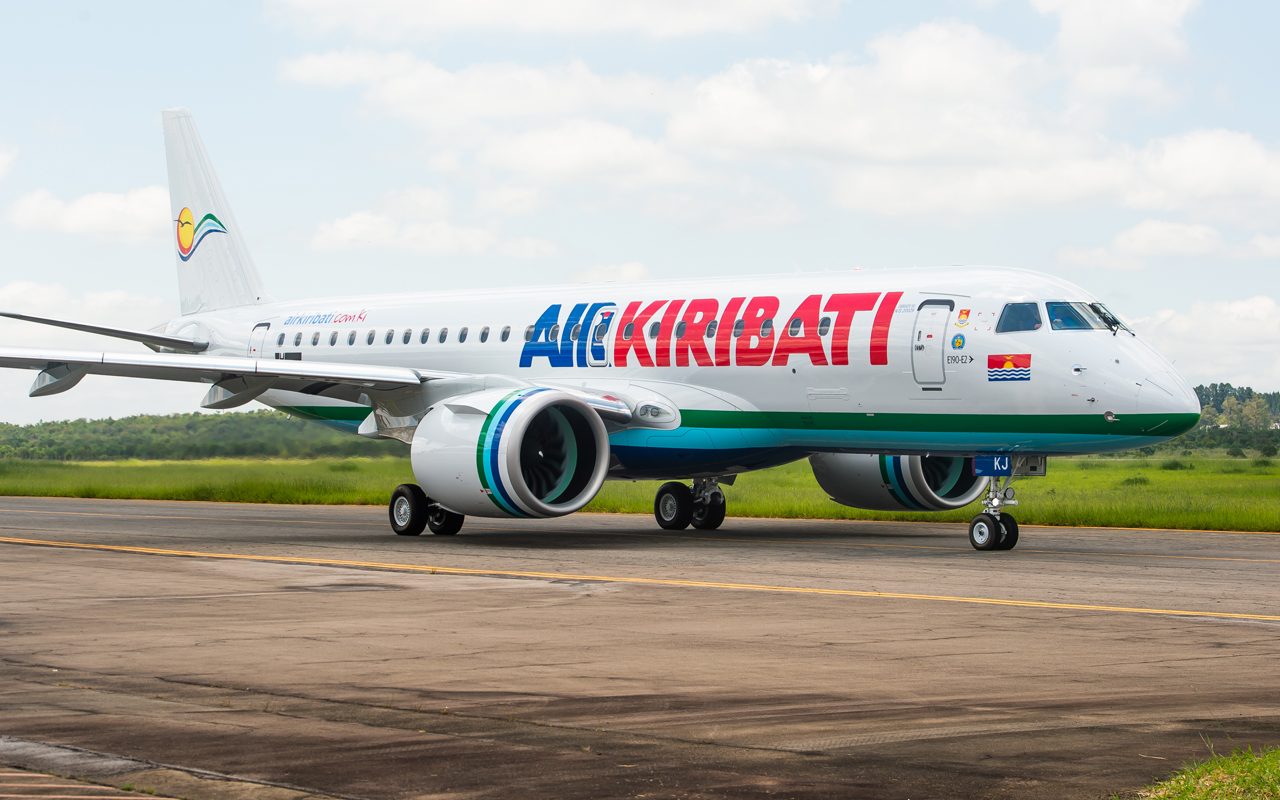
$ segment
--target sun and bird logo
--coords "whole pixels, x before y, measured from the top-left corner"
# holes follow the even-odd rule
[[[212,213],[206,214],[197,222],[189,208],[183,207],[176,221],[176,240],[180,258],[184,262],[189,260],[205,237],[214,233],[227,233],[227,229],[219,219]]]

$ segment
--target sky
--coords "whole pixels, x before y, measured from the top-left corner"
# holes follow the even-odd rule
[[[1274,78],[1280,71],[1280,5],[1259,0],[1212,4],[1186,0],[940,0],[897,4],[830,0],[277,0],[191,4],[98,1],[0,4],[0,310],[146,329],[177,314],[176,257],[171,240],[160,109],[190,108],[268,289],[278,299],[609,279],[649,279],[976,264],[1022,267],[1061,276],[1100,296],[1196,383],[1224,382],[1280,391],[1280,110]],[[28,399],[33,372],[0,370],[0,423],[196,410],[205,387],[89,376],[70,393]],[[128,349],[140,346],[5,320],[0,333],[4,345]]]

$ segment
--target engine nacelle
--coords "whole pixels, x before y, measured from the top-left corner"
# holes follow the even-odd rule
[[[587,504],[601,488],[608,469],[610,453],[607,431],[597,412],[580,399],[564,391],[542,388],[484,390],[446,398],[431,407],[416,428],[410,452],[414,476],[426,495],[445,508],[458,514],[493,517],[557,517],[577,511]]]
[[[973,476],[973,459],[968,457],[934,456],[898,456],[851,454],[815,454],[809,458],[817,482],[836,502],[859,509],[893,511],[944,511],[962,508],[980,498],[986,491],[990,478]]]

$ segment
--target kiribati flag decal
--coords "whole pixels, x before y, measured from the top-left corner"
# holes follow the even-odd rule
[[[1029,381],[1031,376],[1031,354],[1013,354],[1011,355],[988,355],[988,381]]]

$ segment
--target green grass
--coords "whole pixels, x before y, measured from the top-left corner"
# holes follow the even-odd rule
[[[1012,511],[1021,524],[1280,531],[1280,469],[1270,460],[1183,456],[1174,462],[1133,458],[1051,458],[1047,477],[1017,481],[1019,506]],[[0,461],[0,495],[130,498],[297,504],[385,504],[396,485],[413,480],[408,460],[393,458],[352,458],[348,459],[77,462]],[[834,504],[816,483],[806,460],[774,469],[742,475],[725,490],[732,516],[799,518],[968,521],[981,506],[940,514],[862,511]],[[586,510],[613,513],[650,513],[658,482],[609,482]]]
[[[1194,762],[1184,767],[1168,780],[1146,788],[1137,796],[1157,800],[1280,800],[1280,748],[1255,753],[1250,750],[1238,751],[1227,756],[1218,756],[1202,762]]]

